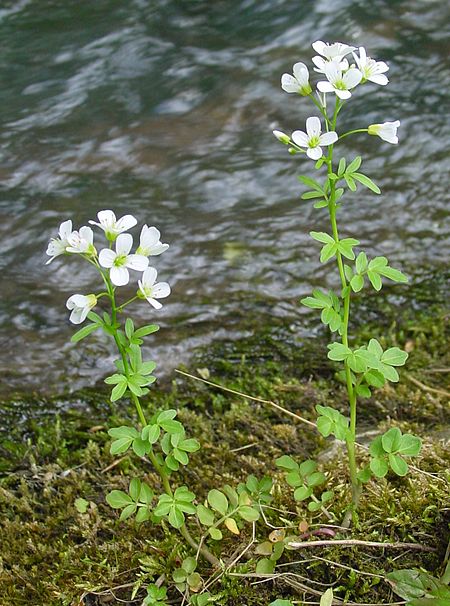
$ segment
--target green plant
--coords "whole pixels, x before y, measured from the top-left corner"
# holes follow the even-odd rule
[[[120,511],[120,521],[134,518],[135,523],[167,524],[181,534],[188,548],[192,549],[196,555],[184,558],[181,567],[173,572],[172,579],[177,590],[196,593],[202,589],[203,581],[196,569],[199,554],[217,569],[222,564],[208,544],[210,540],[215,546],[222,538],[224,532],[239,534],[243,524],[256,522],[260,518],[261,505],[270,501],[271,479],[266,477],[259,480],[253,475],[235,489],[228,485],[210,490],[204,503],[198,502],[195,494],[186,486],[177,481],[175,474],[189,463],[191,454],[199,450],[200,444],[196,439],[188,437],[175,409],[152,410],[144,401],[154,380],[155,361],[143,359],[142,348],[144,338],[156,332],[159,327],[151,323],[137,328],[131,317],[124,317],[124,310],[137,300],[147,301],[154,309],[161,309],[160,299],[169,295],[171,289],[167,283],[156,283],[157,271],[149,266],[148,256],[161,254],[169,245],[160,243],[160,232],[154,227],[143,226],[140,236],[140,243],[135,253],[130,254],[134,238],[126,232],[137,224],[136,219],[131,214],[117,220],[112,210],[98,212],[98,222],[90,221],[102,229],[109,244],[98,253],[94,243],[94,235],[91,227],[85,226],[73,232],[71,220],[61,223],[58,237],[50,241],[47,251],[51,262],[55,257],[73,255],[88,262],[100,275],[104,288],[100,293],[86,295],[76,294],[68,298],[67,307],[71,310],[70,321],[75,324],[89,322],[73,335],[72,342],[77,343],[100,329],[113,340],[119,357],[114,361],[116,371],[105,379],[105,383],[111,386],[111,402],[127,397],[134,403],[138,418],[136,426],[123,425],[109,429],[108,433],[112,439],[110,450],[112,455],[133,455],[149,462],[160,477],[163,492],[159,494],[139,477],[131,477],[127,491],[114,489],[105,498],[111,507]],[[135,295],[123,302],[119,302],[120,289],[131,281],[129,269],[142,272]],[[166,601],[166,588],[149,585],[145,604],[165,606]],[[200,606],[207,603],[210,595],[204,592],[193,600]],[[188,526],[189,518],[194,518],[193,527],[202,534],[194,539]],[[76,504],[79,511],[86,510],[87,502],[77,499]],[[94,308],[104,307],[98,314]]]
[[[276,460],[276,465],[287,472],[285,477],[288,484],[294,488],[294,498],[298,501],[309,501],[307,507],[310,512],[316,512],[324,507],[333,497],[333,491],[323,491],[318,498],[314,493],[316,488],[322,485],[326,482],[326,478],[324,474],[317,470],[317,463],[312,460],[307,460],[299,464],[286,454]]]
[[[357,86],[371,82],[381,85],[387,85],[387,65],[367,57],[365,49],[361,47],[357,53],[355,48],[341,43],[329,44],[317,40],[312,46],[318,54],[313,60],[316,70],[323,78],[317,84],[317,93],[313,94],[307,66],[302,63],[295,63],[292,75],[284,74],[281,82],[283,90],[308,98],[318,110],[320,117],[312,116],[306,120],[306,132],[296,130],[290,136],[280,131],[273,131],[278,140],[289,147],[289,154],[304,154],[315,162],[315,170],[325,170],[323,177],[313,178],[304,174],[298,178],[309,189],[300,196],[304,200],[312,200],[315,208],[327,212],[331,231],[310,231],[310,237],[321,245],[320,263],[335,259],[340,283],[339,291],[317,289],[301,300],[301,304],[321,312],[321,320],[336,337],[328,347],[328,359],[344,364],[342,375],[348,393],[349,411],[348,417],[330,406],[317,406],[318,417],[317,428],[324,437],[331,435],[346,442],[352,489],[352,511],[357,508],[363,481],[368,481],[371,475],[382,478],[390,468],[397,475],[405,475],[408,469],[403,457],[417,455],[420,449],[420,440],[414,436],[399,436],[398,431],[389,430],[385,435],[375,440],[370,449],[371,463],[361,473],[356,456],[357,399],[370,397],[373,389],[383,387],[387,381],[395,383],[400,379],[396,368],[405,364],[408,354],[397,347],[383,349],[377,340],[372,339],[365,345],[352,344],[349,329],[351,300],[368,283],[377,291],[381,290],[383,278],[404,284],[409,280],[402,272],[390,266],[386,257],[378,256],[370,259],[364,251],[354,252],[361,242],[353,237],[342,237],[338,229],[337,216],[343,205],[346,192],[355,192],[361,186],[379,195],[381,190],[369,177],[360,171],[362,164],[361,155],[350,159],[343,156],[337,157],[336,148],[344,138],[361,133],[378,136],[391,144],[398,144],[397,131],[400,121],[372,125],[338,133],[338,120],[343,109]],[[297,497],[309,498],[312,494],[307,482],[297,486]],[[351,53],[356,64],[351,65],[347,58]]]

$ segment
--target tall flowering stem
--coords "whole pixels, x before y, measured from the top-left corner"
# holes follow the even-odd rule
[[[297,129],[290,136],[279,130],[273,132],[279,141],[288,146],[290,154],[305,154],[307,158],[314,160],[316,171],[326,166],[326,175],[321,181],[302,174],[299,178],[310,189],[302,194],[302,200],[314,200],[314,208],[327,209],[332,233],[310,231],[311,238],[322,244],[320,260],[323,264],[335,257],[341,286],[339,293],[315,289],[312,294],[301,301],[307,307],[321,311],[321,320],[336,337],[328,347],[328,359],[343,363],[342,379],[346,386],[348,398],[348,416],[332,407],[317,405],[317,429],[325,437],[331,435],[345,443],[347,448],[352,498],[343,523],[348,526],[357,509],[363,484],[374,478],[384,477],[390,470],[401,477],[407,473],[408,467],[404,458],[418,454],[421,446],[420,438],[410,435],[402,435],[400,430],[394,427],[375,439],[369,447],[370,461],[363,467],[359,466],[356,457],[357,407],[358,397],[370,397],[373,389],[382,387],[387,381],[396,382],[400,379],[396,368],[406,362],[408,354],[395,346],[384,350],[375,338],[357,347],[350,342],[349,329],[351,296],[362,291],[367,282],[378,292],[382,287],[382,277],[405,284],[408,280],[402,272],[389,266],[387,258],[382,256],[369,259],[364,250],[355,255],[354,249],[361,243],[353,237],[341,237],[337,223],[337,213],[341,206],[344,193],[353,193],[361,185],[376,194],[381,194],[379,187],[366,175],[359,171],[363,159],[359,155],[348,162],[345,156],[335,160],[335,148],[341,139],[362,133],[376,136],[391,144],[398,144],[397,130],[400,125],[399,121],[374,124],[339,134],[338,117],[345,105],[360,86],[372,83],[384,86],[389,82],[385,74],[389,69],[386,63],[376,61],[367,56],[364,47],[356,48],[345,44],[316,41],[312,46],[319,55],[312,58],[315,70],[325,78],[316,83],[317,90],[315,95],[309,82],[309,73],[305,64],[297,63],[294,70],[297,82],[287,73],[281,79],[283,91],[306,97],[314,104],[325,124],[325,133],[321,135],[320,117],[312,116],[306,120],[306,132]],[[330,103],[327,94],[334,97]]]

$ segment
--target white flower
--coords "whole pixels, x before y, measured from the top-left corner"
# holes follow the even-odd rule
[[[272,130],[273,134],[278,140],[284,144],[289,145],[290,143],[290,138],[288,135],[281,131],[276,130]]]
[[[292,132],[292,139],[299,147],[306,148],[306,153],[311,159],[316,160],[322,157],[323,153],[320,146],[323,145],[327,146],[336,142],[338,138],[337,132],[332,131],[322,134],[321,133],[321,124],[318,117],[309,117],[306,121],[306,133],[299,130]]]
[[[91,228],[87,226],[82,226],[79,231],[74,231],[69,235],[68,240],[67,252],[73,253],[95,255],[96,251],[93,242],[93,232]]]
[[[139,290],[139,294],[144,298],[156,309],[160,309],[163,305],[155,299],[166,298],[170,293],[170,286],[167,282],[156,283],[157,273],[156,268],[150,267],[143,272],[142,281],[138,280]]]
[[[86,318],[88,313],[94,308],[97,303],[97,297],[93,294],[88,295],[74,294],[67,300],[66,305],[67,309],[72,310],[70,317],[70,321],[75,324],[79,324],[83,322]]]
[[[286,73],[282,75],[281,82],[281,86],[284,91],[288,93],[297,93],[305,96],[309,95],[312,91],[309,81],[309,72],[307,66],[301,62],[299,62],[293,65],[293,76]]]
[[[348,61],[344,57],[357,48],[339,42],[330,44],[324,42],[319,40],[312,44],[313,49],[322,56],[316,56],[311,59],[317,68],[314,70],[320,73],[325,73],[324,70],[326,63],[335,60],[343,71],[349,68]]]
[[[135,253],[146,256],[146,257],[159,255],[169,248],[168,244],[161,243],[159,230],[155,227],[149,227],[145,224],[142,228],[140,236],[140,244]]]
[[[49,243],[47,249],[46,254],[52,257],[45,263],[48,264],[56,257],[66,252],[66,249],[69,244],[68,239],[72,232],[72,221],[70,220],[62,222],[59,228],[59,238],[52,238]]]
[[[373,124],[368,127],[368,133],[371,135],[376,135],[385,141],[392,144],[398,144],[397,130],[400,125],[400,121],[399,120],[392,122],[386,122],[382,124]]]
[[[389,66],[385,62],[381,61],[377,62],[366,55],[365,47],[359,47],[359,58],[356,53],[352,53],[358,67],[362,75],[362,82],[370,81],[380,85],[387,85],[389,81],[387,77],[383,74],[389,70]]]
[[[318,90],[326,93],[333,92],[341,99],[347,99],[351,97],[351,93],[349,89],[353,88],[360,83],[362,76],[361,72],[355,68],[350,68],[344,74],[342,71],[338,62],[332,60],[330,63],[326,63],[324,67],[324,72],[327,78],[327,81],[321,81],[317,83]]]
[[[110,269],[110,277],[113,284],[117,286],[122,286],[128,284],[129,280],[129,273],[127,267],[139,271],[143,271],[147,268],[149,263],[148,258],[140,254],[129,254],[133,243],[133,239],[131,234],[120,234],[116,240],[116,251],[109,249],[102,249],[99,255],[99,262],[102,267]]]
[[[126,215],[117,220],[113,211],[109,210],[102,210],[104,211],[99,211],[97,215],[99,222],[91,220],[88,222],[99,227],[104,231],[108,240],[113,241],[116,239],[119,234],[130,229],[136,225],[137,221],[135,217],[131,215]]]

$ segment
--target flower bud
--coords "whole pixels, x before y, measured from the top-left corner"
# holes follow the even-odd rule
[[[275,130],[273,130],[273,133],[276,138],[281,142],[286,145],[289,145],[290,143],[290,137],[286,134],[281,131]]]
[[[368,130],[368,135],[374,135],[378,136],[383,140],[389,143],[394,144],[398,144],[397,130],[400,125],[400,121],[396,120],[398,121],[392,122],[386,122],[382,124],[375,124],[369,125]]]

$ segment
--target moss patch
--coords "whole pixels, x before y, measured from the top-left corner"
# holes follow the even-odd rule
[[[431,290],[426,278],[421,287],[404,294],[365,299],[356,316],[366,318],[363,329],[353,329],[356,342],[363,343],[369,334],[383,343],[408,348],[411,357],[398,385],[386,387],[360,403],[360,443],[375,430],[383,431],[389,423],[424,436],[424,448],[410,476],[369,483],[362,497],[357,524],[350,532],[331,527],[324,514],[312,514],[295,500],[273,461],[283,453],[300,460],[317,456],[336,495],[329,509],[338,522],[349,501],[348,476],[345,453],[308,426],[271,407],[177,375],[175,381],[152,390],[150,409],[176,407],[191,436],[199,438],[203,449],[194,455],[178,481],[191,487],[202,500],[210,489],[226,483],[235,485],[251,473],[257,475],[274,474],[273,507],[265,512],[268,524],[287,527],[288,534],[301,535],[308,524],[305,541],[320,538],[360,539],[366,541],[412,542],[435,547],[435,552],[350,546],[331,546],[284,552],[274,580],[253,586],[256,556],[254,548],[249,549],[232,572],[221,576],[211,588],[219,604],[265,606],[276,596],[319,601],[303,588],[321,592],[332,583],[339,598],[364,603],[398,601],[382,578],[384,571],[419,566],[437,575],[442,572],[442,563],[449,536],[448,479],[442,471],[450,467],[448,444],[449,411],[445,369],[450,368],[445,288],[433,278],[432,301],[423,294]],[[35,398],[16,398],[4,403],[6,426],[0,445],[0,604],[91,605],[129,603],[141,604],[143,592],[138,590],[135,601],[130,598],[134,584],[151,582],[179,565],[188,552],[175,531],[146,524],[138,528],[130,521],[121,524],[105,502],[105,494],[114,488],[126,489],[130,472],[137,475],[160,491],[160,481],[149,464],[133,456],[111,457],[107,427],[135,421],[131,407],[110,408],[106,393],[86,390],[64,398],[40,400],[37,408]],[[325,358],[327,335],[320,332],[312,339],[298,339],[291,323],[264,328],[259,313],[246,339],[221,342],[198,354],[191,367],[208,373],[211,380],[256,397],[271,400],[306,419],[315,420],[314,404],[334,405],[346,411],[345,390],[335,378],[335,366]],[[244,550],[251,536],[248,529],[239,536],[227,534],[221,546],[224,561]],[[258,522],[257,541],[265,541],[272,529]],[[199,569],[206,581],[212,571],[202,562]],[[326,527],[328,534],[309,535]],[[169,594],[175,600],[182,597],[175,591]]]

